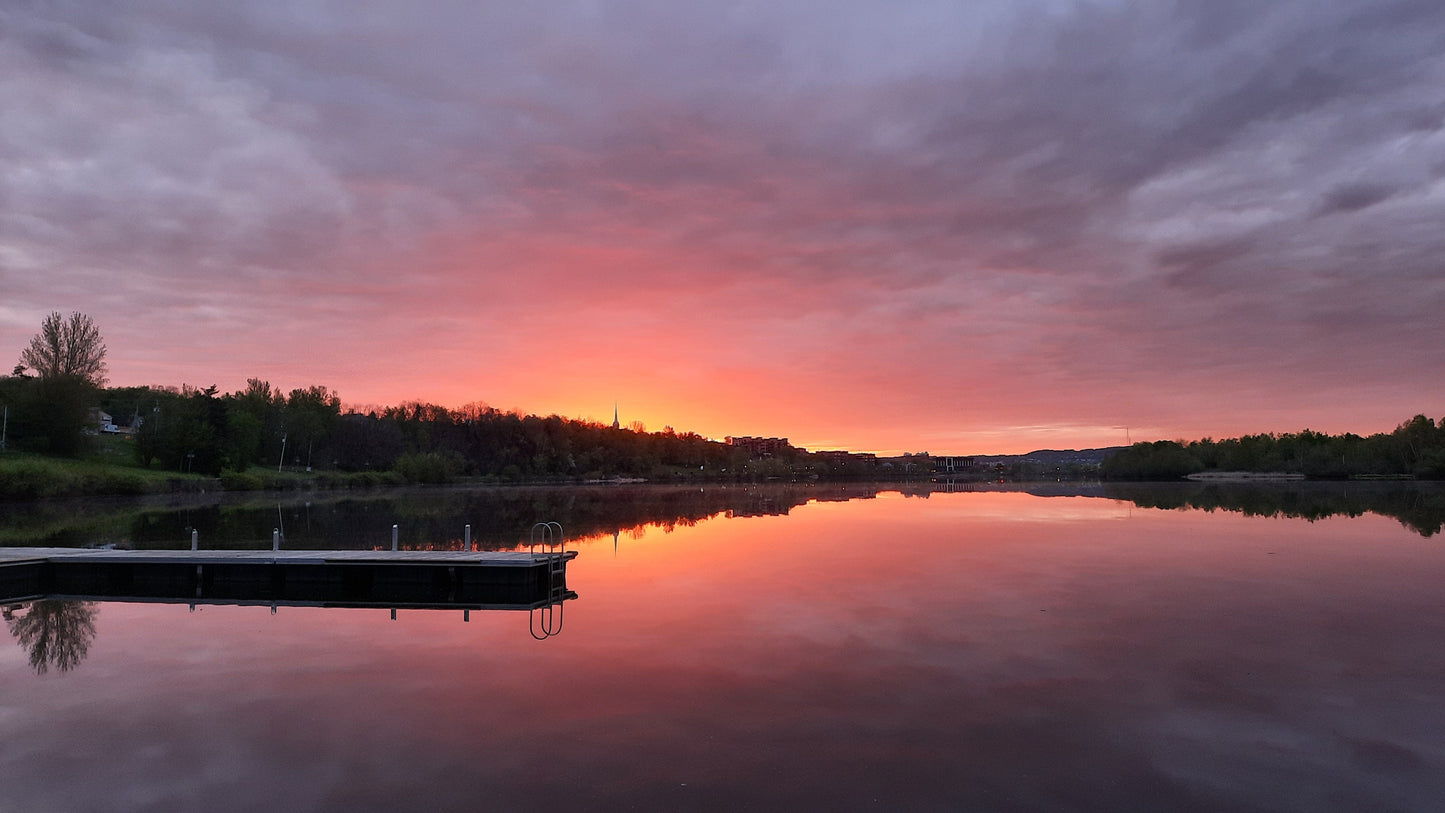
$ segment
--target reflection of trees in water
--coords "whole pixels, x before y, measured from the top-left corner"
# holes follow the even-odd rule
[[[38,674],[45,674],[52,666],[62,672],[71,670],[84,660],[96,633],[95,619],[99,611],[96,603],[81,601],[37,600],[26,606],[4,608],[4,618],[9,632],[29,654],[30,664]]]
[[[747,516],[782,514],[808,501],[874,496],[880,488],[897,490],[900,486],[871,486],[863,484],[784,484],[746,485],[708,484],[587,485],[390,491],[363,495],[342,495],[305,502],[195,505],[189,508],[138,512],[125,538],[138,549],[188,546],[191,529],[197,530],[203,547],[270,547],[273,528],[281,527],[286,547],[298,549],[364,548],[391,544],[390,526],[399,525],[401,547],[461,547],[463,525],[470,524],[473,543],[484,549],[510,549],[527,543],[532,525],[539,521],[559,521],[569,539],[651,526],[668,530],[722,515]]]
[[[386,490],[367,494],[347,493],[263,498],[211,500],[185,499],[182,506],[154,507],[139,501],[102,524],[66,525],[95,513],[90,504],[76,503],[26,519],[0,508],[0,544],[70,547],[109,542],[125,547],[160,549],[188,547],[193,529],[204,548],[270,548],[273,528],[282,531],[284,547],[298,549],[362,549],[390,545],[392,524],[399,524],[402,547],[461,547],[463,526],[470,523],[473,543],[483,549],[509,549],[526,544],[532,525],[541,520],[561,523],[569,539],[645,527],[667,530],[721,516],[760,516],[785,513],[810,501],[840,501],[873,497],[883,490],[924,497],[935,488],[929,484],[824,483],[744,484],[723,483],[536,486],[487,486],[470,488]]]
[[[285,547],[300,549],[363,549],[391,544],[390,526],[397,523],[403,548],[461,548],[464,524],[470,524],[472,544],[481,549],[510,549],[526,545],[533,523],[552,520],[563,525],[568,539],[610,534],[646,534],[651,528],[668,531],[719,516],[742,517],[789,513],[793,507],[812,501],[843,501],[872,498],[885,491],[923,499],[938,491],[1020,491],[1038,496],[1087,496],[1129,500],[1144,507],[1239,511],[1250,515],[1318,518],[1337,514],[1356,515],[1368,512],[1393,517],[1424,537],[1439,534],[1445,524],[1445,488],[1438,483],[1398,483],[1349,481],[1254,484],[1194,483],[1034,483],[999,485],[981,483],[895,484],[839,483],[586,485],[551,487],[485,487],[461,489],[388,491],[365,495],[339,495],[313,500],[190,503],[181,508],[138,510],[123,522],[110,520],[104,533],[90,528],[32,538],[20,530],[9,544],[70,546],[119,539],[138,548],[185,548],[196,529],[205,548],[269,548],[274,528],[281,527]],[[17,518],[0,505],[0,528]],[[69,516],[89,516],[91,511],[70,507]]]
[[[1425,537],[1440,533],[1445,522],[1445,490],[1433,483],[1409,484],[1304,482],[1296,484],[1182,484],[1104,484],[1104,494],[1111,498],[1129,500],[1142,507],[1170,509],[1185,508],[1234,511],[1253,516],[1278,516],[1303,518],[1311,521],[1335,515],[1357,516],[1373,513],[1394,518],[1407,528]]]

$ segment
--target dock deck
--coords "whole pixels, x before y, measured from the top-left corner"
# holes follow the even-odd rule
[[[105,562],[206,564],[229,562],[328,563],[353,563],[364,562],[387,563],[456,564],[490,567],[535,567],[551,557],[560,555],[570,559],[576,557],[576,550],[557,554],[533,554],[526,551],[411,551],[365,550],[134,550],[103,548],[0,548],[0,566],[24,561],[49,560],[76,562]]]
[[[51,548],[0,548],[0,603],[49,598],[85,598],[115,600],[408,608],[529,609],[576,597],[565,585],[565,570],[576,551],[534,553],[526,551],[246,550],[138,550]]]

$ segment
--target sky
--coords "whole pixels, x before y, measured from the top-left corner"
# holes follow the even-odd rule
[[[323,384],[357,407],[416,400],[612,421],[705,434],[786,436],[798,446],[881,452],[1007,453],[1273,431],[1384,432],[1417,413],[1445,415],[1445,3],[1425,1],[938,2],[295,2],[10,2],[0,5],[0,360],[17,357],[50,311],[89,313],[106,337],[110,384],[241,387],[254,376],[286,389]]]

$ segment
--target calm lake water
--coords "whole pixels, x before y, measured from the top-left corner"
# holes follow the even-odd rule
[[[566,517],[578,531],[561,634],[536,641],[526,612],[411,611],[205,606],[101,602],[67,608],[81,641],[68,662],[36,665],[18,640],[0,643],[0,811],[279,810],[1201,810],[1439,810],[1445,795],[1445,539],[1375,512],[1302,519],[1214,510],[1148,508],[1090,487],[1079,496],[1002,491],[693,488],[416,494],[405,503],[352,501],[311,505],[162,508],[75,528],[12,513],[7,544],[106,541],[149,547],[189,547],[188,526],[237,546],[269,547],[272,515],[289,524],[287,543],[318,548],[388,546],[391,523],[415,546],[455,546],[470,521],[482,546],[509,547],[530,522]],[[501,523],[471,513],[488,506]]]

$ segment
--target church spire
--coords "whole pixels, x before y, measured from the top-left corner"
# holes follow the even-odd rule
[[[612,428],[616,429],[620,429],[620,424],[616,401],[614,404],[614,420],[612,424]]]

